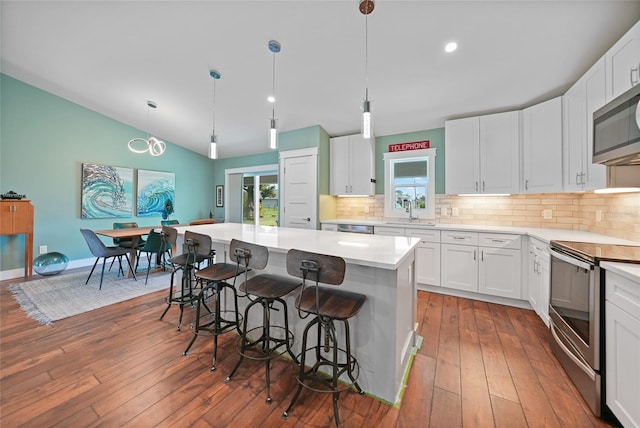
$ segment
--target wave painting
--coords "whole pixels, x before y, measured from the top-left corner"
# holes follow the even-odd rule
[[[175,207],[175,173],[166,172],[143,170],[137,170],[137,215],[141,217],[149,217],[160,216],[166,219],[167,215],[165,211],[165,204],[169,199]]]
[[[133,169],[89,163],[82,163],[81,219],[132,217],[133,183]]]

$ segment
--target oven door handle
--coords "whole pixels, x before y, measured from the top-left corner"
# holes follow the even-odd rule
[[[563,254],[552,248],[552,257],[555,257],[567,263],[577,266],[586,270],[591,270],[595,267],[587,263],[581,261],[573,257]]]
[[[557,335],[556,331],[554,326],[551,326],[550,330],[553,337],[557,344],[561,347],[563,351],[581,370],[587,374],[592,381],[595,381],[595,374],[593,370],[586,364],[574,355],[567,347]]]

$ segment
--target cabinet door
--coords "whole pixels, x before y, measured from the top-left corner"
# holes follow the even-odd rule
[[[445,185],[447,194],[458,194],[479,193],[479,117],[470,117],[462,119],[445,121]]]
[[[557,98],[544,102],[523,110],[523,184],[525,193],[562,192],[562,186],[562,97]]]
[[[583,160],[584,164],[583,171],[585,175],[583,177],[583,190],[592,190],[606,187],[606,166],[592,163],[593,149],[593,113],[605,104],[605,89],[606,85],[605,76],[605,61],[603,57],[591,67],[589,71],[584,75],[584,94],[586,114],[584,121],[586,125],[585,133],[586,137],[586,142],[583,149],[585,153]]]
[[[549,312],[550,290],[550,257],[549,250],[547,248],[538,254],[538,267],[537,271],[538,277],[539,299],[537,312],[547,327],[549,326]]]
[[[635,85],[640,79],[639,73],[640,59],[640,20],[615,44],[605,53],[607,81],[606,96],[606,102],[610,101]]]
[[[479,134],[480,148],[480,193],[498,193],[515,194],[519,193],[520,164],[519,147],[519,111],[510,112],[481,116],[479,120],[480,126]]]
[[[538,269],[537,265],[538,261],[537,255],[535,251],[535,247],[530,241],[528,252],[528,267],[527,271],[528,287],[528,301],[537,314],[540,303],[540,293]]]
[[[13,233],[19,234],[26,233],[33,233],[33,205],[26,201],[14,202],[15,210],[13,213]]]
[[[640,366],[638,362],[640,358],[640,319],[633,317],[609,301],[605,301],[605,308],[606,314],[605,327],[606,333],[605,337],[606,367],[606,403],[613,413],[625,427],[640,426]]]
[[[480,293],[505,297],[516,299],[520,299],[522,295],[521,288],[521,254],[520,250],[484,247],[479,248],[480,256],[478,290]]]
[[[416,277],[418,284],[418,288],[420,288],[420,284],[426,284],[436,286],[440,286],[440,266],[441,262],[440,251],[440,244],[429,242],[422,240],[416,249]]]
[[[349,195],[349,136],[343,136],[330,139],[330,191],[331,195]]]
[[[375,178],[374,155],[374,137],[368,140],[363,138],[361,134],[349,136],[349,168],[350,194],[359,195],[371,195],[375,194],[375,184],[371,181]]]
[[[374,226],[374,234],[378,235],[397,236],[405,236],[405,229],[403,228],[390,227],[378,226]]]
[[[0,235],[9,235],[14,234],[13,229],[13,219],[14,215],[13,208],[13,204],[8,201],[0,201]]]
[[[582,188],[581,184],[582,180],[583,165],[585,156],[584,147],[586,143],[586,124],[585,120],[586,116],[585,82],[582,78],[565,93],[563,100],[563,105],[564,121],[563,125],[564,131],[563,151],[564,155],[564,174],[563,183],[565,191],[580,191]]]
[[[447,244],[441,244],[441,286],[456,289],[474,292],[478,292],[478,247],[474,246]]]

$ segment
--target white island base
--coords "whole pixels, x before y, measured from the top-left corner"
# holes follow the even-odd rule
[[[368,297],[359,314],[349,321],[352,351],[360,366],[358,382],[365,393],[392,404],[399,402],[405,373],[408,369],[416,342],[415,321],[416,301],[415,260],[414,251],[419,239],[413,238],[354,234],[325,231],[253,226],[227,223],[184,227],[178,229],[181,237],[186,229],[211,236],[218,261],[228,260],[229,244],[232,238],[265,246],[271,251],[267,269],[252,274],[267,273],[286,275],[286,253],[291,248],[343,257],[347,264],[344,283],[338,286],[345,290],[362,294]],[[300,353],[303,330],[311,318],[301,320],[294,304],[298,289],[285,298],[288,307],[290,328],[294,335],[293,354]],[[250,316],[249,328],[261,325],[262,317],[260,310],[253,310]],[[272,324],[283,325],[283,311],[272,311]],[[339,321],[336,325],[341,343],[344,334],[342,325]],[[243,312],[247,302],[247,298],[239,298],[239,310]],[[232,309],[231,294],[227,293],[225,305]],[[309,334],[309,343],[315,339],[315,334]]]

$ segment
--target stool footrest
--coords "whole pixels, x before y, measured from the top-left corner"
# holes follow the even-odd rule
[[[339,362],[335,364],[338,368],[337,376],[338,376],[336,388],[333,385],[333,370],[334,362],[320,354],[320,360],[310,367],[300,368],[296,371],[295,376],[297,382],[304,387],[315,392],[328,393],[340,392],[355,388],[359,393],[363,392],[357,381],[360,371],[360,367],[358,361],[352,356],[349,358],[350,364],[346,362]],[[307,352],[319,352],[324,346],[316,346],[307,348]],[[340,358],[341,354],[346,361],[348,353],[343,349],[338,347],[338,354]],[[349,374],[349,381],[340,378],[345,373]],[[320,371],[322,367],[327,367],[327,372]],[[300,362],[302,352],[296,356]],[[324,388],[318,388],[314,385],[320,385]]]

